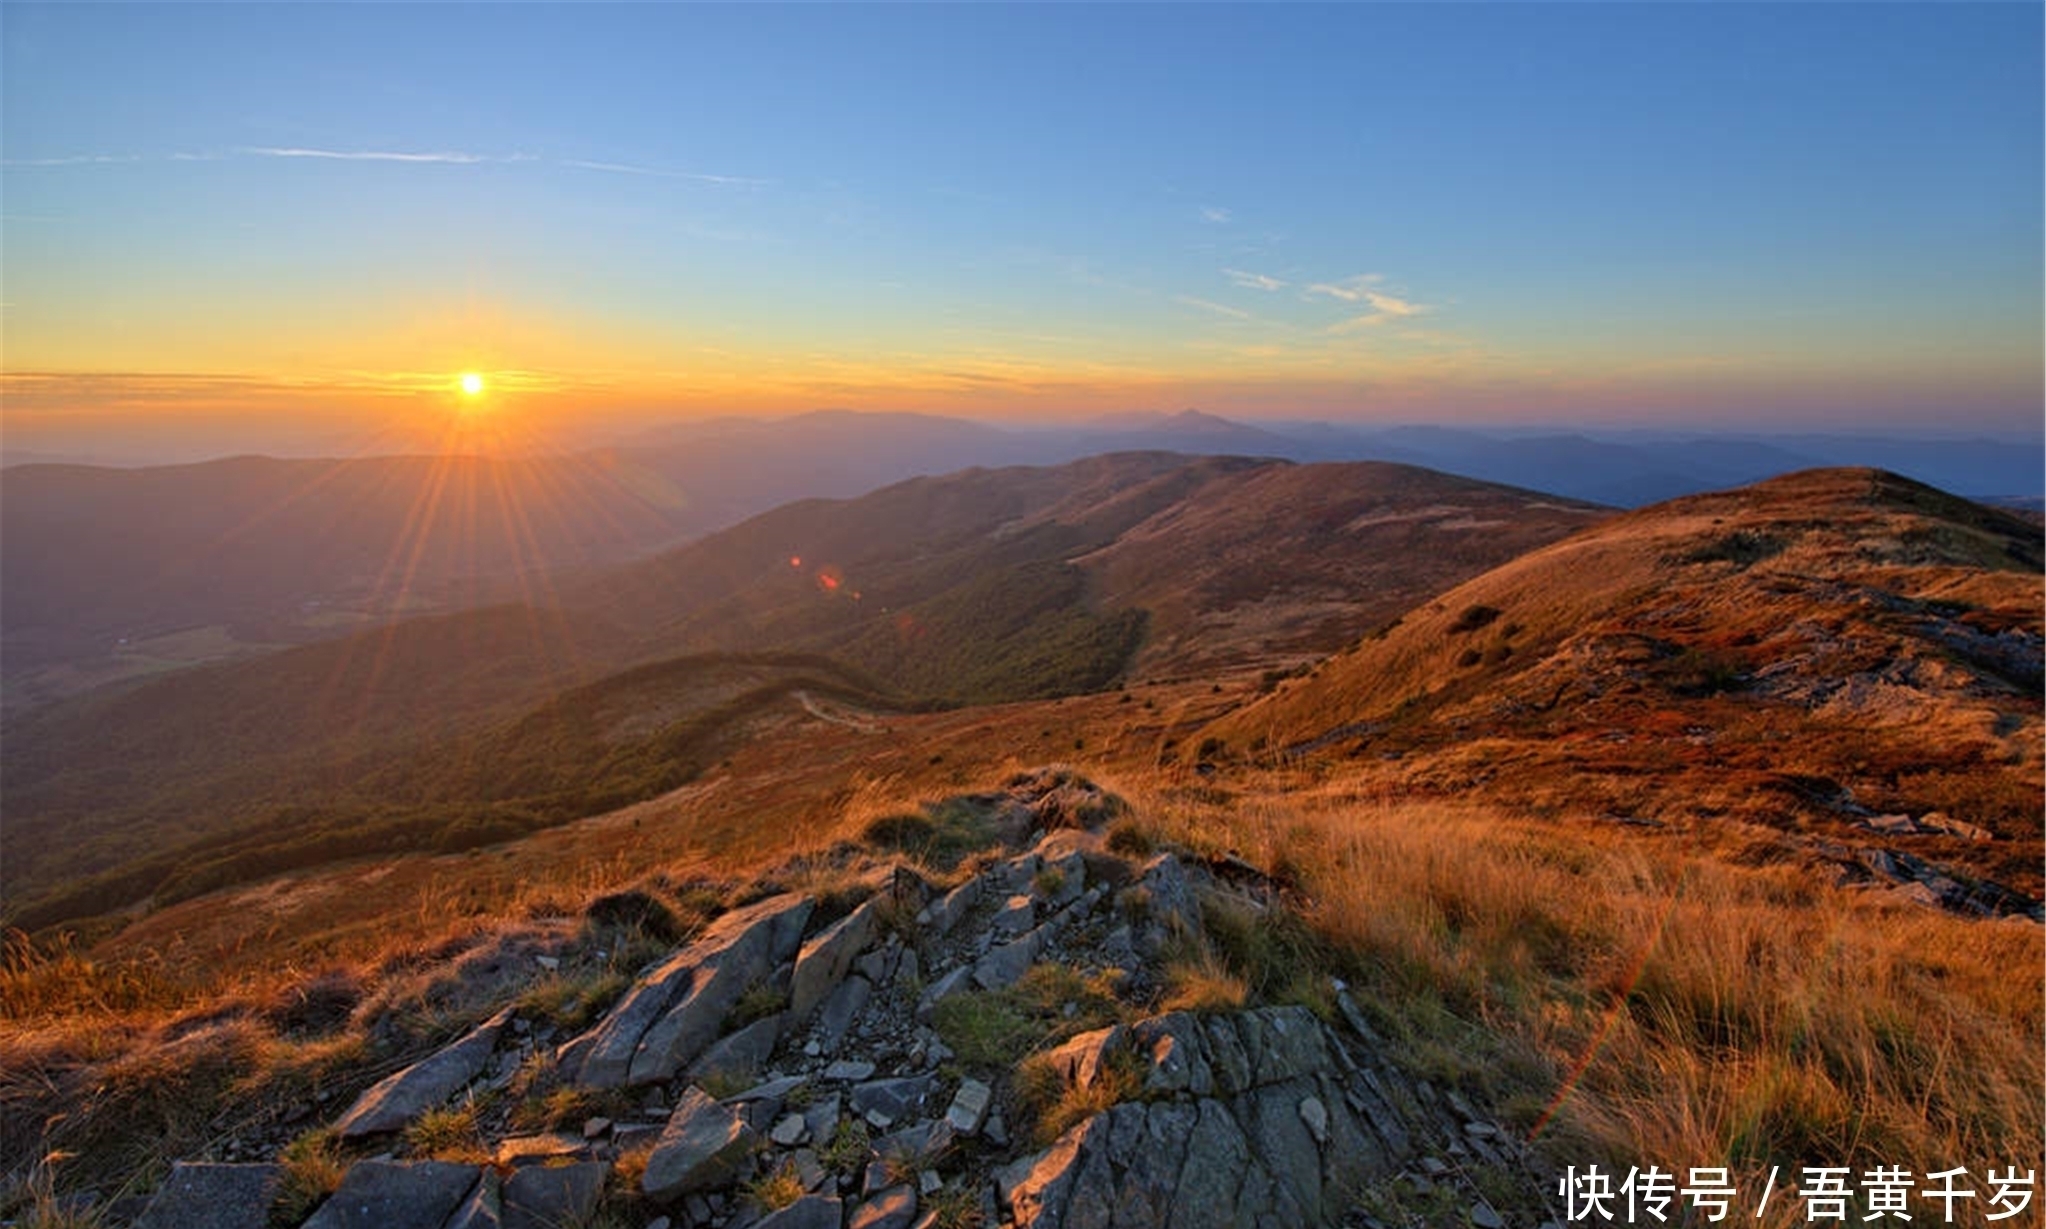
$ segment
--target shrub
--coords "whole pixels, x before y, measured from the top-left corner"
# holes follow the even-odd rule
[[[1499,618],[1503,612],[1497,608],[1481,604],[1474,604],[1465,608],[1447,630],[1449,634],[1455,635],[1466,634],[1486,627]]]

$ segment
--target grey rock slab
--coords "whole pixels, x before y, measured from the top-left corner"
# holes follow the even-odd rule
[[[963,965],[948,972],[927,987],[919,1002],[915,1017],[921,1023],[928,1023],[932,1017],[937,1003],[954,994],[970,989],[974,968],[970,965]]]
[[[899,950],[893,947],[868,952],[856,962],[856,968],[868,981],[878,986],[891,981]]]
[[[785,1207],[769,1214],[756,1223],[755,1229],[840,1229],[843,1224],[843,1204],[837,1197],[820,1195],[806,1195]]]
[[[870,899],[804,943],[796,959],[789,1008],[794,1023],[801,1024],[845,977],[855,958],[871,946],[877,933],[878,899]]]
[[[135,1222],[136,1229],[267,1229],[267,1214],[282,1175],[280,1166],[269,1164],[224,1164],[179,1162]]]
[[[992,1101],[992,1090],[990,1086],[972,1078],[964,1078],[946,1113],[946,1122],[958,1134],[970,1136],[979,1132],[986,1120]]]
[[[978,901],[982,892],[982,880],[977,877],[965,881],[927,909],[929,918],[928,929],[935,937],[946,936]]]
[[[462,1205],[480,1181],[479,1166],[439,1162],[399,1162],[361,1161],[350,1168],[340,1186],[305,1223],[302,1229],[439,1229]]]
[[[1018,981],[1036,960],[1042,949],[1043,937],[1040,930],[1033,930],[1014,940],[992,947],[973,967],[973,981],[984,990],[996,990],[1006,988]]]
[[[521,1169],[505,1182],[503,1190],[503,1229],[553,1229],[585,1223],[594,1212],[602,1194],[609,1166],[598,1161],[570,1165]]]
[[[570,1073],[586,1086],[602,1088],[667,1079],[715,1039],[727,1012],[750,985],[764,981],[795,952],[814,901],[796,894],[783,894],[729,912],[714,921],[699,937],[640,979],[613,1011],[591,1031],[588,1044],[579,1043],[580,1069]]]
[[[442,1229],[504,1229],[504,1215],[502,1199],[502,1181],[495,1169],[485,1167],[476,1186]]]
[[[482,1073],[513,1010],[507,1007],[448,1047],[388,1077],[363,1093],[334,1127],[344,1140],[401,1130],[420,1115],[447,1102]]]
[[[910,1229],[916,1216],[917,1198],[913,1188],[906,1184],[883,1190],[862,1203],[849,1220],[847,1229]]]
[[[933,1087],[933,1080],[929,1075],[880,1080],[854,1085],[848,1098],[854,1112],[868,1117],[871,1122],[876,1114],[891,1124],[903,1121],[915,1115]]]
[[[1475,1229],[1505,1229],[1506,1221],[1486,1202],[1481,1200],[1470,1208],[1470,1220]]]
[[[781,1037],[789,1013],[777,1013],[756,1021],[720,1039],[703,1052],[690,1067],[690,1079],[707,1080],[717,1076],[750,1076],[765,1066]]]
[[[730,1180],[758,1137],[737,1110],[714,1101],[698,1087],[688,1087],[648,1158],[643,1179],[645,1194],[656,1202],[667,1203],[685,1195],[719,1186]]]
[[[729,1103],[763,1100],[783,1101],[795,1090],[807,1082],[803,1076],[786,1076],[766,1081],[724,1099]]]
[[[827,1066],[822,1074],[823,1079],[837,1081],[857,1081],[866,1080],[874,1074],[876,1067],[874,1063],[863,1060],[838,1060]]]
[[[836,1049],[859,1014],[866,1006],[872,995],[872,984],[863,977],[856,974],[840,983],[825,1001],[816,1026],[816,1039],[827,1053]]]
[[[988,924],[995,933],[1011,937],[1023,934],[1034,926],[1036,909],[1034,899],[1028,895],[1015,895],[1008,898],[996,912]]]
[[[770,1131],[769,1138],[776,1145],[782,1147],[793,1147],[803,1142],[809,1135],[807,1123],[802,1114],[790,1113],[781,1118]]]
[[[835,1093],[815,1100],[803,1113],[810,1138],[821,1143],[829,1141],[836,1129],[841,1113],[842,1098]]]

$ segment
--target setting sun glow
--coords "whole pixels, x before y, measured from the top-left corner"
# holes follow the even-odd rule
[[[459,378],[459,387],[464,396],[473,398],[481,395],[486,387],[484,379],[478,372],[463,372]]]

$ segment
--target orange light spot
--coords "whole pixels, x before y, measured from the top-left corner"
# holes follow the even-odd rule
[[[798,555],[791,555],[788,560],[789,564],[792,568],[800,568],[802,565],[802,558]]]

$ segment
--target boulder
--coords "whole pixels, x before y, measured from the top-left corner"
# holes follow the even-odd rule
[[[916,1215],[917,1197],[914,1189],[906,1184],[892,1187],[878,1193],[861,1204],[851,1217],[846,1229],[910,1229]]]
[[[855,959],[872,944],[878,932],[878,899],[870,899],[804,944],[796,958],[789,1010],[793,1021],[800,1026],[845,977]]]
[[[136,1229],[267,1229],[268,1211],[283,1173],[279,1166],[270,1164],[224,1164],[181,1162],[176,1165],[135,1223]]]
[[[503,1229],[558,1229],[562,1226],[587,1224],[601,1198],[609,1166],[598,1161],[554,1167],[520,1168],[503,1186]]]
[[[395,1162],[361,1161],[349,1169],[340,1186],[304,1224],[303,1229],[440,1229],[460,1209],[481,1180],[479,1166],[439,1162]]]
[[[970,1136],[978,1133],[987,1117],[992,1099],[992,1091],[990,1086],[972,1078],[964,1078],[947,1111],[946,1122],[958,1134]]]
[[[348,1139],[399,1131],[426,1111],[444,1104],[481,1074],[495,1050],[500,1035],[514,1013],[507,1007],[448,1047],[388,1077],[364,1092],[334,1126],[341,1138]]]
[[[641,978],[597,1026],[562,1048],[558,1056],[564,1071],[586,1087],[605,1088],[667,1079],[716,1039],[727,1013],[749,986],[767,979],[776,968],[794,956],[813,903],[808,897],[785,893],[730,912],[717,919],[702,935]]]
[[[754,1229],[841,1229],[843,1222],[843,1207],[839,1198],[821,1195],[807,1195],[777,1211],[772,1212],[754,1224]]]
[[[649,1199],[666,1204],[693,1192],[710,1189],[728,1183],[750,1151],[757,1137],[740,1112],[715,1101],[697,1086],[687,1088],[648,1158],[642,1184]]]

